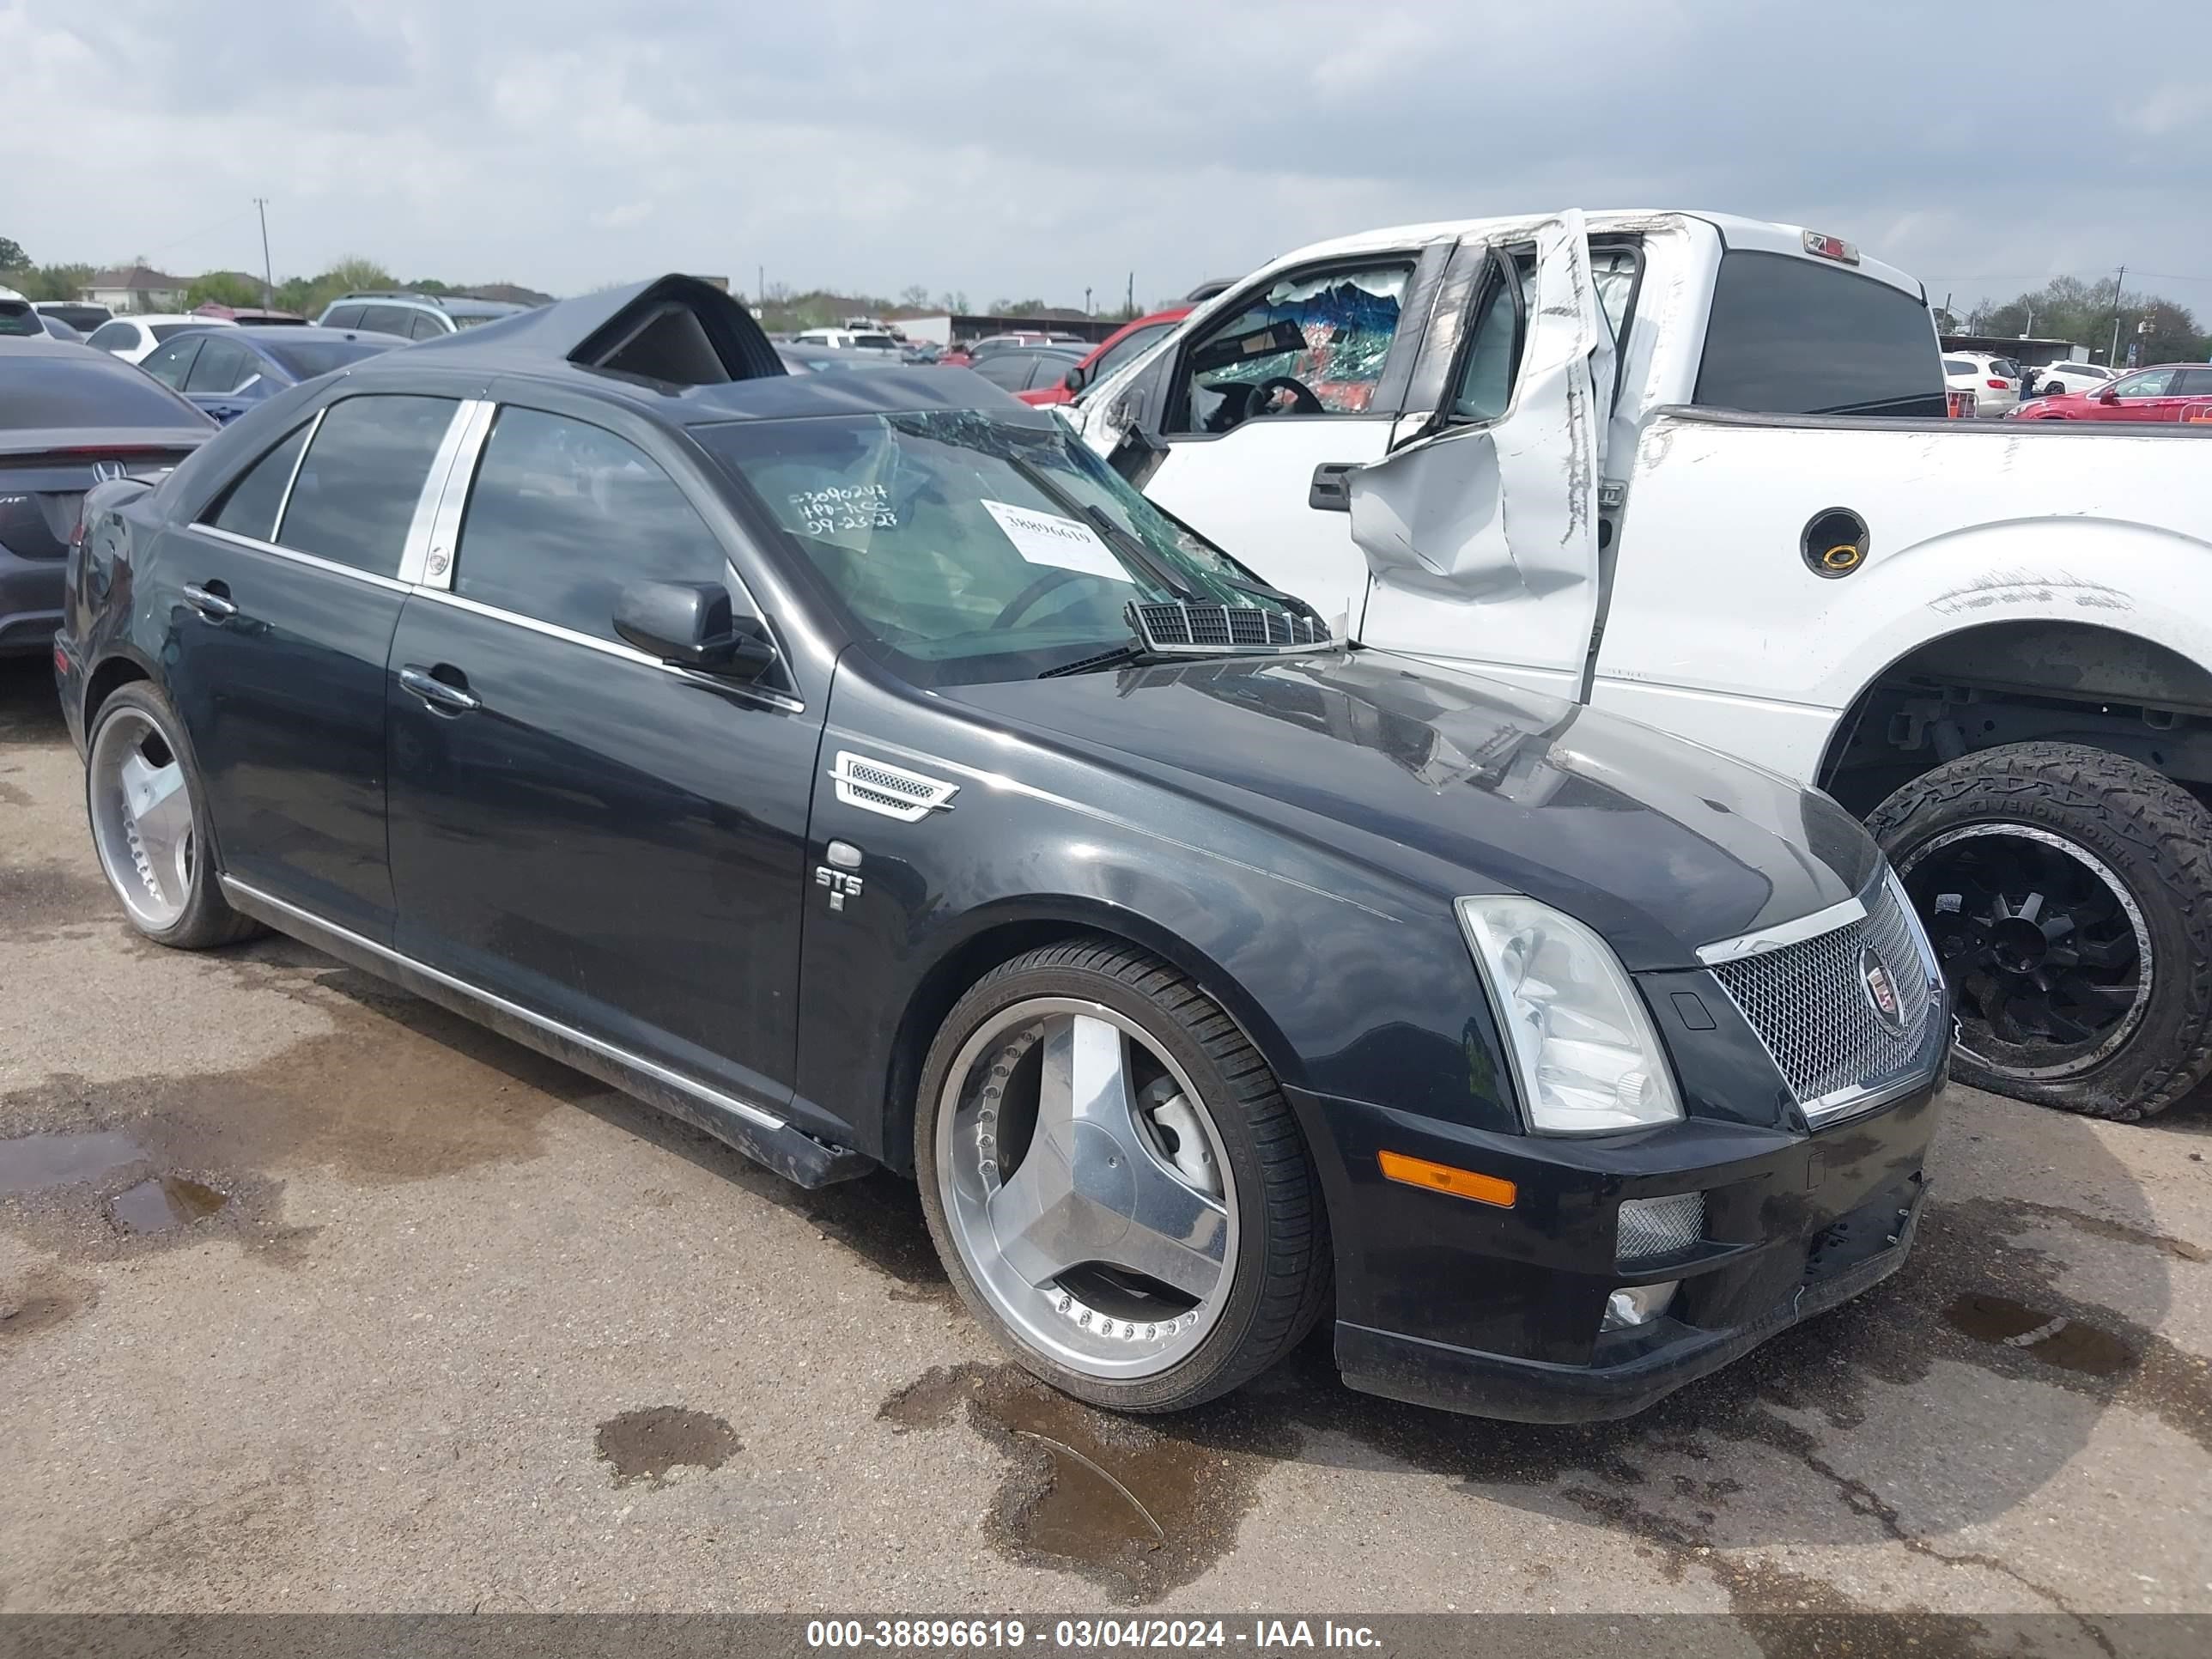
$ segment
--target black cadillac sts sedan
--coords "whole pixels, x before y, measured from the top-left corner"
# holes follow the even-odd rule
[[[1134,493],[1056,422],[956,369],[789,377],[749,315],[702,283],[667,277],[416,345],[286,392],[240,417],[161,480],[100,485],[72,550],[57,667],[100,863],[136,928],[191,950],[276,927],[629,1090],[811,1186],[886,1166],[917,1178],[933,1237],[972,1314],[1038,1376],[1091,1402],[1141,1412],[1189,1407],[1252,1378],[1329,1314],[1341,1371],[1355,1388],[1504,1419],[1569,1419],[1627,1414],[1897,1269],[1911,1243],[1951,1018],[1927,944],[1870,840],[1826,798],[1644,726],[1358,647]]]

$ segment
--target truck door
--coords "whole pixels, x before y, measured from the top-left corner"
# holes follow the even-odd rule
[[[1534,225],[1525,242],[1463,247],[1442,287],[1462,300],[1454,338],[1441,317],[1416,378],[1434,371],[1439,382],[1432,416],[1400,448],[1351,475],[1350,532],[1373,576],[1358,637],[1371,646],[1452,660],[1554,695],[1582,698],[1602,588],[1597,494],[1614,374],[1612,337],[1599,301],[1583,215],[1572,210]]]
[[[1133,385],[1088,401],[1080,416],[1086,438],[1158,504],[1243,560],[1268,581],[1306,599],[1335,626],[1357,625],[1367,584],[1367,568],[1346,533],[1344,479],[1354,470],[1384,455],[1392,440],[1431,298],[1454,245],[1447,241],[1321,259],[1262,274],[1215,308],[1210,318],[1139,374]]]

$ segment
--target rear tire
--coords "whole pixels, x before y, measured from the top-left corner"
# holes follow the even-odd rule
[[[102,870],[135,929],[154,942],[175,949],[202,950],[238,942],[259,932],[259,924],[230,908],[219,890],[204,788],[182,733],[182,722],[162,694],[149,682],[136,681],[118,688],[101,703],[88,738],[86,781],[88,817]]]
[[[924,1062],[915,1115],[915,1148],[922,1202],[931,1234],[953,1284],[973,1315],[1021,1364],[1054,1387],[1097,1406],[1140,1413],[1179,1411],[1224,1394],[1275,1364],[1308,1334],[1322,1311],[1332,1284],[1331,1241],[1320,1185],[1301,1132],[1270,1068],[1232,1020],[1187,976],[1134,947],[1093,936],[1031,951],[987,974],[950,1011]],[[1113,1255],[1040,1283],[1018,1270],[997,1218],[981,1214],[997,1188],[1010,1192],[1044,1143],[1020,1123],[1025,1091],[1039,1119],[1049,1040],[1031,1035],[1067,1021],[1088,1021],[1094,1034],[1119,1030],[1124,1062],[1151,1085],[1132,1091],[1174,1133],[1146,1142],[1147,1128],[1118,1145],[1130,1167],[1146,1163],[1152,1178],[1206,1165],[1177,1154],[1196,1127],[1220,1166],[1212,1188],[1227,1219],[1226,1259],[1210,1292],[1177,1292]],[[1090,1322],[1091,1304],[1110,1310],[1096,1330]],[[977,1122],[986,1090],[993,1117]],[[1006,1166],[985,1174],[979,1157]]]
[[[2031,742],[1984,750],[1937,767],[1892,793],[1867,820],[1906,886],[1942,960],[1962,1024],[1953,1072],[1959,1080],[2012,1097],[2108,1119],[2136,1120],[2166,1109],[2212,1072],[2212,813],[2174,782],[2138,762],[2086,745]]]

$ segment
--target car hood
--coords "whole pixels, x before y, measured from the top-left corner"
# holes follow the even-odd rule
[[[1511,685],[1370,650],[1304,656],[1231,659],[946,689],[940,694],[1011,726],[1200,797],[1448,896],[1512,890],[1553,905],[1597,929],[1634,970],[1694,966],[1699,946],[1808,915],[1860,892],[1880,868],[1877,849],[1860,824],[1828,798],[1765,770],[1636,723]]]

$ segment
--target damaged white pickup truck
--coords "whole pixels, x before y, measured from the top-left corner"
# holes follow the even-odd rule
[[[1820,785],[1871,821],[1931,930],[1962,1016],[1957,1074],[2002,1093],[2106,1117],[2139,1118],[2172,1104],[2212,1070],[2212,429],[1950,421],[1931,313],[1918,283],[1836,239],[1790,227],[1687,212],[1568,213],[1378,231],[1299,251],[1237,283],[1075,410],[1089,441],[1165,508],[1365,643],[1624,714]]]

